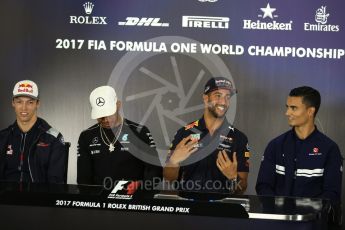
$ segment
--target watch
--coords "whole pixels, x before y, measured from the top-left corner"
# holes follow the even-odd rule
[[[230,180],[230,193],[233,194],[235,193],[237,185],[237,177],[235,178]]]

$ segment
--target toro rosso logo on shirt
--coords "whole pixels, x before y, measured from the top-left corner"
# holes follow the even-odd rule
[[[322,154],[319,149],[318,147],[315,147],[311,150],[313,151],[308,154],[310,156],[317,156],[322,155]]]

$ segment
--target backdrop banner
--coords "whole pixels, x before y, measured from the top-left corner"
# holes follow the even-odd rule
[[[343,11],[345,4],[343,0],[324,1],[318,0],[290,1],[234,0],[118,0],[114,1],[104,0],[90,1],[72,0],[4,0],[0,10],[2,22],[0,62],[0,101],[1,111],[0,128],[5,128],[16,119],[11,104],[13,86],[18,80],[29,79],[37,82],[40,92],[41,105],[39,115],[60,131],[71,145],[69,159],[68,183],[76,183],[77,142],[80,133],[95,123],[90,114],[89,94],[95,88],[102,85],[109,85],[115,88],[118,98],[123,102],[122,113],[128,119],[148,127],[152,133],[161,162],[165,161],[171,141],[179,128],[201,117],[204,109],[202,97],[205,83],[212,76],[222,76],[230,79],[238,93],[232,97],[227,119],[248,136],[251,151],[249,185],[246,194],[255,194],[255,184],[260,163],[265,147],[270,140],[289,129],[285,113],[286,98],[291,88],[306,85],[319,89],[322,97],[322,104],[316,120],[317,127],[336,142],[343,153],[345,146],[345,95],[344,91],[345,81],[345,15]]]

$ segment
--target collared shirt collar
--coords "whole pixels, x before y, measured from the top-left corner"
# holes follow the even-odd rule
[[[319,131],[318,130],[316,125],[315,124],[315,129],[304,139],[300,139],[296,133],[294,126],[292,129],[293,137],[296,139],[294,140],[306,141],[313,138]]]
[[[217,131],[224,130],[233,129],[232,125],[228,122],[226,118],[224,118],[224,120],[222,124],[217,130]],[[204,116],[203,117],[199,119],[199,124],[198,129],[202,131],[206,131],[207,130],[208,132],[208,129],[207,129],[205,121]]]
[[[23,131],[22,133],[22,131],[18,125],[17,121],[15,121],[13,125],[13,131],[14,133],[19,134],[24,133]],[[32,132],[32,130],[34,130],[38,128],[39,128],[40,124],[41,124],[41,120],[39,119],[37,119],[35,123],[31,128],[30,130],[25,133],[28,133],[28,134]]]

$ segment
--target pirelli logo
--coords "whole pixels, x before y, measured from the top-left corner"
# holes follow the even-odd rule
[[[228,29],[230,20],[228,17],[220,17],[200,16],[182,16],[182,27],[199,28],[204,28],[223,29]]]

